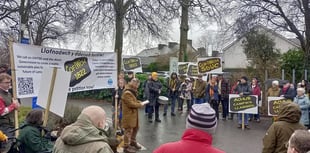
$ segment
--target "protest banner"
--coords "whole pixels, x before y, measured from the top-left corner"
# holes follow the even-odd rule
[[[237,94],[229,94],[229,112],[234,113],[242,113],[257,114],[258,112],[258,97],[255,95],[243,96],[241,97]]]
[[[14,68],[16,71],[16,79],[17,97],[19,98],[34,97],[38,95],[40,85],[40,81],[43,69],[46,67],[55,67],[72,73],[71,75],[70,86],[68,90],[70,92],[74,92],[98,89],[108,88],[112,88],[116,86],[117,65],[116,56],[115,52],[88,52],[71,50],[51,48],[47,47],[18,44],[14,43],[13,46],[14,64]]]
[[[279,108],[281,104],[281,103],[289,101],[290,100],[283,98],[285,97],[269,97],[267,98],[268,100],[268,115],[271,116],[277,116],[279,112]]]
[[[222,59],[219,57],[211,57],[209,58],[198,58],[197,61],[198,69],[198,73],[221,73],[222,71]]]
[[[178,73],[178,58],[176,57],[170,57],[169,68],[169,74],[170,76],[173,72]]]
[[[197,77],[199,73],[198,72],[198,68],[197,64],[191,63],[189,63],[188,68],[188,70],[187,75],[191,77]]]
[[[187,62],[178,62],[178,75],[187,75],[188,67],[189,63]]]
[[[139,72],[143,72],[142,70],[142,66],[140,58],[134,57],[124,57],[123,60],[123,65],[124,71],[131,71],[135,73]]]

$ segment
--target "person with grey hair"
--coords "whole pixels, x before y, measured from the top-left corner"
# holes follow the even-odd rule
[[[281,89],[279,87],[279,81],[275,80],[273,81],[272,82],[272,86],[268,89],[267,96],[270,97],[279,97],[281,92]]]
[[[309,127],[309,108],[310,106],[309,99],[305,94],[305,89],[303,88],[297,88],[297,95],[294,99],[294,102],[299,105],[300,108],[302,113],[300,121],[300,123],[307,127]]]

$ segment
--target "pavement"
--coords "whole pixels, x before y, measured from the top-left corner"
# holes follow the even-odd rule
[[[242,130],[237,128],[238,124],[237,125],[236,114],[235,116],[235,120],[228,120],[224,121],[220,119],[218,123],[218,127],[216,132],[213,136],[213,145],[218,148],[228,153],[262,153],[262,140],[268,128],[271,124],[271,118],[262,117],[260,123],[250,122],[250,130]],[[161,118],[162,122],[160,123],[152,122],[154,123],[149,123],[143,109],[140,110],[139,117],[140,128],[137,137],[138,142],[144,146],[147,150],[139,152],[141,153],[152,153],[152,151],[162,144],[174,141],[178,141],[181,137],[185,128],[185,124],[187,113],[185,112],[181,113],[177,113],[176,117],[172,117],[169,111],[167,116],[165,117],[162,116],[163,112],[163,107],[160,108]],[[89,105],[97,105],[102,106],[106,110],[107,114],[111,117],[111,104],[100,101],[84,100],[75,100],[69,99],[67,105],[69,104],[76,105],[80,107],[85,107]],[[27,102],[23,102],[22,103],[27,105]]]

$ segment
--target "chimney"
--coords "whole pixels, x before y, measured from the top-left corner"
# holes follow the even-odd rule
[[[169,42],[168,45],[169,48],[172,49],[179,44],[176,42]]]
[[[207,48],[201,47],[196,50],[198,50],[198,54],[203,57],[206,57],[207,55],[206,49]]]
[[[192,40],[190,39],[188,39],[187,42],[188,45],[192,46]]]
[[[212,51],[212,57],[218,57],[219,53],[219,51]]]
[[[165,44],[158,44],[158,50],[161,50],[168,45]]]

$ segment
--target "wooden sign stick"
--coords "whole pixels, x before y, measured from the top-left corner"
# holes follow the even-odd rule
[[[115,112],[114,119],[114,123],[115,127],[114,125],[115,129],[114,128],[115,131],[115,135],[118,127],[118,98],[113,97],[115,98],[115,107],[114,105]],[[118,91],[117,90],[116,95],[118,95]]]
[[[245,130],[245,115],[246,114],[242,113],[242,130]]]
[[[10,38],[9,43],[10,60],[11,68],[12,86],[13,94],[12,92],[13,99],[17,99],[17,91],[16,87],[17,89],[16,82],[16,72],[14,59],[13,46],[13,42],[12,38]],[[15,110],[14,113],[14,119],[15,125],[15,129],[19,128],[18,111],[19,110]],[[15,136],[18,137],[19,133],[19,132],[17,129],[15,132]]]
[[[52,99],[54,89],[55,81],[57,73],[57,68],[55,67],[54,66],[53,70],[51,82],[51,84],[48,95],[47,105],[45,111],[43,124],[44,128],[47,124],[48,119],[49,115],[50,107]]]

